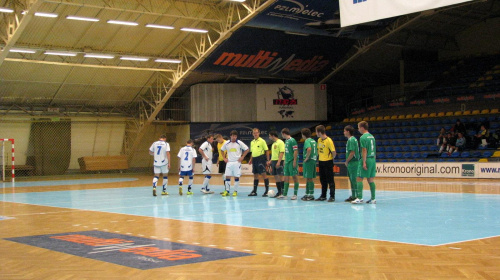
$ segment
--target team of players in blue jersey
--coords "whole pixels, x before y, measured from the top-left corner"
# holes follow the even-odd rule
[[[279,139],[277,131],[271,131],[268,136],[273,143],[271,149],[271,157],[266,143],[260,136],[260,132],[256,127],[253,131],[254,139],[250,148],[238,138],[238,134],[236,130],[231,131],[229,140],[223,140],[221,135],[217,135],[215,140],[213,135],[208,135],[205,142],[199,147],[198,151],[202,158],[202,172],[205,176],[201,190],[205,194],[214,194],[210,189],[209,182],[211,175],[213,152],[213,141],[217,140],[220,153],[226,166],[223,174],[224,186],[223,196],[237,196],[240,182],[242,161],[249,152],[251,153],[249,164],[252,164],[254,176],[254,187],[249,196],[256,196],[259,175],[263,176],[265,184],[265,191],[262,197],[268,197],[269,182],[265,174],[267,169],[276,179],[277,194],[271,197],[279,199],[287,199],[291,176],[294,182],[294,194],[290,200],[296,200],[299,186],[298,173],[298,145],[296,140],[291,136],[288,128],[284,128],[280,133],[284,140]],[[303,153],[304,160],[302,166],[303,176],[306,180],[306,195],[300,199],[306,201],[322,201],[326,200],[328,185],[330,186],[330,198],[328,202],[335,202],[335,184],[333,178],[333,160],[336,154],[333,142],[326,134],[324,126],[319,125],[315,130],[319,138],[317,143],[311,136],[311,131],[307,128],[302,129],[301,133],[304,140]],[[359,142],[354,135],[354,128],[349,125],[344,128],[344,135],[347,139],[345,163],[351,187],[351,196],[344,201],[356,204],[363,203],[363,179],[366,178],[370,187],[371,197],[366,203],[376,204],[375,194],[376,152],[375,138],[368,131],[368,123],[363,121],[358,124],[358,129],[361,134]],[[170,147],[166,140],[166,136],[162,135],[158,140],[151,145],[149,152],[154,158],[153,196],[157,195],[157,185],[160,174],[164,175],[161,195],[167,195],[168,173],[170,169]],[[186,195],[193,195],[192,188],[197,153],[193,145],[191,138],[178,152],[179,164],[179,195],[183,194],[184,177],[189,177]],[[316,176],[316,163],[319,158],[319,163],[322,191],[321,196],[314,200],[314,184],[313,180]],[[234,188],[231,194],[231,181],[234,177]]]

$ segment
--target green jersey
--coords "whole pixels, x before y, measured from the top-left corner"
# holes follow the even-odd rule
[[[294,158],[294,151],[298,149],[298,146],[296,140],[292,137],[291,137],[285,141],[285,162],[293,162]],[[298,158],[298,155],[297,156]]]
[[[348,140],[347,142],[346,149],[346,158],[348,158],[351,152],[354,151],[354,155],[352,159],[350,160],[358,160],[360,159],[360,155],[358,141],[355,136],[351,136]]]
[[[304,143],[303,150],[303,156],[305,160],[305,158],[307,153],[307,149],[310,148],[311,148],[309,159],[315,161],[317,160],[318,156],[317,144],[315,140],[311,138],[307,138]]]
[[[375,158],[376,150],[375,138],[371,134],[367,132],[368,133],[364,133],[360,138],[360,144],[361,148],[366,148],[367,152],[367,157],[370,158]]]

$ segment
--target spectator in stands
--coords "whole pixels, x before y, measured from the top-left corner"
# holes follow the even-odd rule
[[[464,151],[466,143],[466,138],[465,138],[463,133],[462,132],[458,132],[457,134],[457,138],[454,151],[451,153],[459,151]]]
[[[445,129],[446,128],[441,128],[440,133],[437,140],[437,145],[439,148],[439,153],[442,153],[445,148],[446,148],[447,144],[447,135]]]
[[[474,146],[476,147],[480,145],[484,147],[486,147],[488,144],[488,139],[490,136],[490,135],[489,131],[484,124],[481,124],[480,130],[479,130],[478,134],[475,135],[475,144]]]
[[[451,131],[447,133],[447,143],[446,152],[448,152],[448,154],[451,154],[455,148],[456,143],[457,139],[457,138],[454,132],[452,131]]]
[[[455,134],[456,135],[460,132],[463,134],[461,135],[466,135],[466,128],[464,124],[464,122],[463,124],[459,118],[458,120],[457,118],[456,123],[451,129]]]

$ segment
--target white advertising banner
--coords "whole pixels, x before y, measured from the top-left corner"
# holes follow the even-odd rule
[[[287,85],[281,84],[259,84],[256,88],[257,121],[308,121],[315,120],[316,116],[315,93],[315,88],[313,84],[291,84]]]
[[[472,0],[402,0],[339,0],[340,9],[341,25],[343,27],[383,19],[421,11],[428,10],[460,3],[472,1]]]
[[[484,163],[480,162],[482,163],[476,163],[478,178],[488,179],[490,178],[494,179],[495,178],[500,178],[500,162],[490,162]]]

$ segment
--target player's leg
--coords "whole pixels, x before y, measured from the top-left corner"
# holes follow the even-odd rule
[[[260,174],[259,167],[259,157],[255,157],[257,158],[252,158],[252,171],[254,179],[253,182],[253,189],[251,192],[248,196],[257,196],[257,190],[259,182],[259,172]]]
[[[369,158],[368,160],[367,158],[368,175],[367,179],[370,187],[371,198],[367,202],[367,203],[372,204],[376,204],[376,196],[375,194],[376,190],[376,186],[374,180],[376,173],[376,163],[374,158]]]
[[[154,177],[152,182],[153,186],[153,196],[156,196],[156,189],[157,183],[159,179],[159,176],[161,172],[161,169],[159,167],[155,166],[154,167]]]
[[[366,175],[362,163],[361,159],[358,163],[358,168],[356,182],[356,199],[350,202],[353,204],[358,204],[363,202],[363,179]]]
[[[326,175],[327,183],[329,187],[330,192],[330,196],[329,201],[332,202],[335,200],[335,194],[336,190],[334,178],[334,173],[333,168],[334,166],[333,161],[327,161],[326,164]]]
[[[179,195],[182,195],[183,191],[182,193],[182,188],[185,174],[184,173],[182,170],[179,174]]]
[[[328,187],[327,173],[326,168],[325,161],[320,161],[319,164],[319,173],[321,188],[321,194],[316,201],[322,201],[326,200],[326,198]]]
[[[188,173],[189,179],[188,184],[188,188],[187,195],[191,195],[193,194],[192,190],[192,186],[194,179],[193,171],[189,171]]]
[[[168,184],[168,167],[169,166],[165,165],[161,167],[161,172],[163,176],[162,195],[168,195],[168,191],[167,193],[166,188]]]
[[[344,201],[349,202],[350,202],[357,198],[357,194],[356,196],[357,190],[357,183],[356,179],[357,173],[358,163],[356,162],[349,162],[347,168],[349,181],[351,186],[351,196]]]
[[[265,191],[263,195],[261,196],[266,197],[269,190],[269,179],[267,178],[266,167],[265,169],[266,161],[265,163],[266,159],[265,156],[261,156],[259,167],[261,173],[260,174],[263,178],[265,185]]]
[[[227,164],[225,170],[225,176],[224,185],[225,189],[223,193],[222,192],[222,196],[228,196],[230,191],[231,183],[231,177],[233,177],[233,173],[234,163],[231,162]]]
[[[225,184],[226,177],[225,173],[226,169],[226,165],[227,165],[225,161],[219,161],[218,172],[222,174],[223,185],[224,184]],[[223,191],[219,194],[223,194],[225,192]]]

